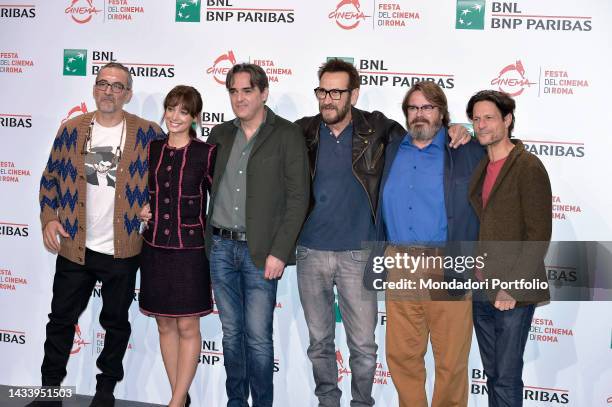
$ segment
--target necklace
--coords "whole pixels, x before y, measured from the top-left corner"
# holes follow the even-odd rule
[[[90,122],[81,153],[83,155],[87,155],[90,151],[92,147],[92,140],[93,130],[95,123],[96,113],[94,113]],[[125,131],[126,123],[125,115],[123,115],[122,122],[121,134],[119,143],[116,148],[113,160],[113,166],[117,166],[121,159],[122,152],[121,147],[123,144],[124,135]]]

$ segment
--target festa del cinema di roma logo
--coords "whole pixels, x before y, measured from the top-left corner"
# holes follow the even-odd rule
[[[92,343],[90,342],[85,341],[82,337],[82,333],[79,325],[77,323],[75,326],[75,336],[73,342],[73,346],[70,352],[71,356],[72,355],[78,354],[86,345],[88,345]]]
[[[338,370],[338,383],[342,381],[345,377],[348,377],[351,373],[351,372],[345,365],[344,359],[342,354],[340,350],[336,350],[336,359]]]
[[[206,70],[206,74],[212,74],[215,81],[221,85],[225,85],[226,76],[229,71],[232,67],[237,62],[234,54],[232,50],[230,50],[225,54],[223,54],[216,58],[212,66]]]
[[[538,84],[534,82],[530,82],[526,75],[525,69],[522,64],[521,60],[517,60],[515,64],[510,64],[501,69],[501,70],[496,78],[492,79],[490,84],[498,87],[499,91],[505,92],[511,96],[518,96],[522,94],[526,88],[531,87],[531,85]]]
[[[359,0],[341,0],[337,5],[335,9],[328,14],[328,18],[331,20],[335,20],[336,24],[342,29],[349,30],[356,28],[361,22],[372,17],[367,15],[361,10],[361,6]]]
[[[90,22],[94,15],[95,15],[103,11],[96,8],[92,0],[71,0],[69,5],[65,10],[65,14],[70,15],[73,21],[79,24],[84,24]]]
[[[81,114],[84,114],[88,112],[85,102],[81,102],[81,104],[73,107],[69,110],[66,116],[61,121],[62,126],[64,123],[72,118],[77,116]]]
[[[338,375],[337,382],[339,383],[343,381],[343,379],[348,378],[352,373],[347,366],[348,364],[344,359],[342,352],[338,348],[336,351],[336,360],[338,371]],[[390,384],[388,380],[392,377],[391,376],[388,370],[381,363],[377,361],[376,364],[376,370],[373,381],[373,384],[384,385]]]

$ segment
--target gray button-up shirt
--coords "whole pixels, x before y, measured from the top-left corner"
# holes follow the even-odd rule
[[[246,231],[245,209],[246,203],[246,185],[247,165],[254,142],[261,129],[265,123],[265,119],[249,140],[247,141],[245,134],[240,125],[240,121],[237,117],[232,123],[237,127],[237,131],[227,164],[221,180],[215,201],[212,222],[214,226],[242,232]]]

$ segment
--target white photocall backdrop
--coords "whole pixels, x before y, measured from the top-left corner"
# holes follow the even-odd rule
[[[227,68],[236,62],[250,61],[263,66],[270,78],[269,107],[291,121],[318,112],[312,89],[317,86],[316,68],[330,56],[351,58],[361,74],[362,85],[357,108],[380,111],[403,123],[400,101],[412,82],[431,79],[445,88],[453,122],[467,122],[464,108],[471,94],[482,89],[500,89],[515,95],[517,103],[515,134],[545,163],[553,186],[553,241],[611,240],[610,154],[612,141],[608,134],[610,82],[612,9],[609,1],[529,0],[498,2],[486,0],[361,0],[298,1],[294,0],[13,0],[0,5],[0,143],[0,346],[2,362],[1,385],[38,385],[50,302],[55,257],[43,249],[39,221],[38,186],[55,133],[62,120],[96,108],[91,94],[96,70],[110,60],[122,61],[134,70],[134,97],[125,110],[159,122],[164,95],[177,83],[196,86],[204,96],[204,136],[214,124],[233,118],[223,80]],[[556,302],[537,308],[525,354],[525,406],[612,406],[612,316],[609,302]],[[298,296],[294,267],[289,267],[280,283],[274,327],[275,347],[275,406],[315,406],[314,383],[306,353],[308,334]],[[133,330],[124,364],[126,373],[115,394],[121,398],[162,404],[168,402],[169,388],[160,354],[155,320],[138,312],[138,287],[130,314]],[[76,385],[79,393],[92,394],[95,389],[95,360],[104,342],[104,332],[97,321],[101,305],[98,286],[80,319],[64,385]],[[216,313],[202,319],[202,359],[190,392],[196,405],[221,406],[226,404],[220,322]],[[379,354],[373,393],[378,405],[397,405],[397,397],[384,355],[385,309],[381,301],[377,334]],[[549,278],[571,284],[580,279],[576,258],[561,251],[547,258]],[[474,336],[469,360],[470,406],[486,406],[485,382]],[[344,330],[339,316],[336,333],[339,384],[344,393],[342,405],[349,406],[351,374]],[[429,395],[433,389],[433,357],[430,349],[426,357]],[[607,264],[598,266],[598,278],[609,279]]]

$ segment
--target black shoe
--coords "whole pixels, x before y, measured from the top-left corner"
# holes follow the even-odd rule
[[[185,402],[184,406],[187,407],[189,407],[191,403],[191,399],[189,393],[187,393]]]
[[[106,392],[96,391],[96,392],[89,407],[114,407],[115,402],[115,398],[113,394]]]

